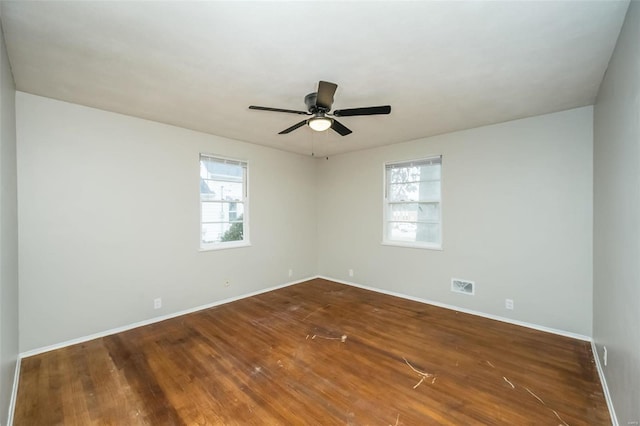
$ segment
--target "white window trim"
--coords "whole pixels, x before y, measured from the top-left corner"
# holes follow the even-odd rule
[[[198,252],[205,252],[239,248],[251,246],[250,238],[249,215],[249,193],[249,161],[247,160],[228,157],[204,152],[198,153],[198,184],[197,188],[199,188],[200,180],[200,160],[201,156],[211,157],[215,159],[224,160],[242,163],[246,165],[245,170],[245,174],[243,182],[244,190],[244,197],[243,202],[244,206],[243,221],[243,235],[244,239],[241,241],[232,241],[215,243],[211,243],[203,246],[201,241],[202,223],[202,209],[200,197],[200,191],[198,191],[198,210],[199,214],[198,229]]]
[[[393,246],[397,247],[443,251],[443,224],[444,220],[443,211],[443,166],[442,161],[443,155],[439,154],[420,158],[414,158],[405,160],[389,161],[383,162],[382,167],[383,172],[382,175],[383,187],[382,196],[383,220],[381,245],[386,246]],[[387,184],[387,175],[386,170],[388,165],[399,164],[433,159],[436,158],[441,158],[441,167],[440,186],[441,190],[439,203],[440,207],[440,239],[439,243],[413,242],[389,240],[387,237],[388,215]]]

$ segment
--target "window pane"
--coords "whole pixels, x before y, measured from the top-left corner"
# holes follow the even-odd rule
[[[440,224],[422,223],[393,222],[389,222],[387,228],[387,238],[391,240],[403,242],[417,242],[432,243],[436,244],[440,242]]]
[[[224,223],[211,223],[207,224],[202,224],[202,234],[201,239],[202,243],[215,243],[220,242],[222,236],[225,231]]]
[[[420,183],[418,193],[419,191],[419,200],[434,199],[440,199],[440,181],[424,181]]]
[[[212,222],[225,222],[242,221],[242,217],[244,213],[244,204],[235,202],[201,202],[201,220],[203,223]]]
[[[218,222],[225,221],[224,208],[223,208],[225,203],[215,202],[201,202],[201,221],[206,223],[207,222]]]
[[[220,240],[224,242],[229,241],[239,241],[243,240],[243,222],[239,222],[229,223],[226,224],[225,231]]]
[[[201,200],[213,200],[236,201],[241,201],[243,197],[243,186],[242,182],[234,182],[215,180],[204,180],[203,178],[201,185]]]
[[[389,201],[417,201],[419,196],[419,192],[418,191],[419,187],[417,183],[399,183],[397,184],[389,184],[389,190],[388,195]]]
[[[415,242],[416,232],[417,227],[415,223],[397,222],[388,222],[388,239],[398,241]]]
[[[234,222],[243,221],[244,211],[244,205],[245,204],[232,202],[233,203],[229,203],[228,221],[230,222]]]
[[[231,223],[227,222],[207,223],[202,224],[202,234],[201,241],[206,244],[233,241],[243,241],[243,222],[241,221]]]
[[[440,197],[440,181],[418,181],[411,183],[405,183],[389,184],[389,201],[413,201],[439,199]]]
[[[416,241],[420,242],[435,243],[440,243],[440,234],[441,224],[419,223],[417,224]]]
[[[417,203],[403,203],[399,204],[389,204],[390,210],[388,219],[394,221],[417,221]]]
[[[229,204],[229,215],[228,213],[229,221],[231,222],[236,221],[238,216],[237,211],[237,203],[233,202],[232,202],[230,203]]]
[[[435,164],[432,164],[416,166],[415,165],[407,166],[397,165],[388,167],[388,177],[390,183],[405,183],[418,181],[435,180],[440,180],[441,174],[441,166],[440,162]]]
[[[398,167],[389,169],[388,177],[390,183],[401,183],[414,182],[420,180],[419,169],[418,167]]]
[[[390,209],[388,219],[394,221],[430,222],[439,222],[440,216],[439,203],[398,203],[398,204],[389,204]]]
[[[432,165],[425,165],[420,167],[420,174],[421,180],[440,180],[441,176],[441,164],[434,164]]]
[[[440,207],[439,203],[418,203],[417,220],[419,222],[440,222]]]
[[[212,158],[213,157],[200,156],[200,176],[204,179],[217,179],[240,182],[243,180],[244,172],[244,168],[243,163],[236,161]]]

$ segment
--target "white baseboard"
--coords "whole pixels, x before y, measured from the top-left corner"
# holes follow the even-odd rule
[[[24,358],[32,356],[73,345],[103,337],[166,320],[228,303],[297,284],[316,278],[317,277],[313,276],[302,279],[244,294],[237,296],[216,301],[211,303],[145,320],[123,326],[110,329],[96,333],[47,346],[38,348],[20,353],[19,357]]]
[[[442,303],[391,291],[325,276],[317,275],[248,293],[165,315],[111,329],[85,336],[19,353],[19,358],[24,358],[88,341],[151,324],[213,307],[261,294],[307,281],[316,278],[320,278],[363,289],[406,299],[482,317],[525,327],[581,340],[591,342],[591,337],[520,321]]]
[[[596,366],[603,390],[611,418],[612,424],[614,426],[619,426],[619,425],[611,397],[607,384],[606,379],[597,348],[597,347],[594,341],[591,342],[592,350]]]
[[[15,367],[13,384],[12,389],[8,411],[7,426],[13,426],[13,420],[18,389],[20,373],[21,362],[21,358],[22,357],[18,356],[16,361],[16,365]]]
[[[556,329],[503,317],[446,304],[403,294],[391,291],[359,284],[351,282],[323,276],[317,276],[320,278],[359,288],[418,302],[448,309],[473,315],[516,325],[541,331],[589,342],[592,342],[592,338],[588,336],[583,335],[563,330]]]
[[[593,342],[591,337],[563,330],[556,329],[472,310],[404,294],[321,275],[317,275],[248,293],[165,315],[92,334],[20,353],[19,357],[23,358],[77,344],[162,321],[217,306],[257,295],[304,282],[315,278],[319,278],[375,292],[444,308],[473,315],[529,328],[589,342]]]

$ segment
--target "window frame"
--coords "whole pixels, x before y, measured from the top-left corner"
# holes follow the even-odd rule
[[[443,251],[443,190],[443,155],[439,154],[405,160],[385,161],[382,166],[383,191],[382,196],[383,202],[382,204],[383,212],[382,240],[381,245]],[[440,177],[439,181],[440,187],[440,194],[438,202],[439,210],[439,221],[440,229],[438,242],[434,243],[429,242],[393,240],[389,238],[389,232],[388,227],[391,220],[389,216],[391,202],[389,202],[388,195],[388,177],[387,172],[388,166],[407,164],[433,160],[440,159]],[[430,200],[423,201],[418,200],[414,203],[427,202],[433,202]]]
[[[202,179],[200,168],[203,157],[208,158],[222,162],[233,162],[243,166],[243,177],[242,181],[243,197],[241,201],[229,201],[228,204],[237,203],[243,203],[243,239],[236,241],[217,242],[211,243],[203,243],[202,238],[202,227],[203,225],[201,192],[198,189],[199,231],[198,229],[199,241],[199,251],[203,252],[245,247],[251,246],[250,240],[249,217],[249,162],[246,160],[228,157],[215,154],[211,154],[204,152],[200,152],[198,156],[198,171],[199,185]]]

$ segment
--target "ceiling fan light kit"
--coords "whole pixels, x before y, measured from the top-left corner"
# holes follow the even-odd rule
[[[318,117],[313,117],[309,119],[307,123],[309,127],[313,130],[318,132],[325,131],[332,126],[333,120],[330,118],[323,116],[316,116]]]
[[[308,111],[303,111],[250,105],[250,109],[306,115],[310,115],[314,117],[303,120],[278,133],[281,134],[287,134],[301,127],[306,124],[313,130],[318,132],[332,129],[343,137],[353,132],[332,117],[340,117],[389,114],[392,108],[388,105],[369,107],[365,107],[337,110],[330,114],[331,109],[334,99],[334,95],[337,88],[337,84],[324,81],[320,81],[318,85],[318,91],[310,94],[306,95],[304,100],[307,107]]]

